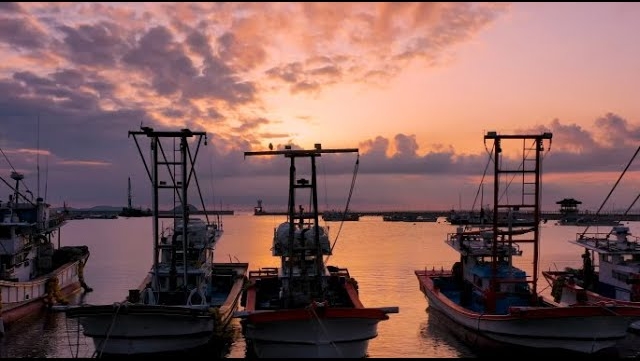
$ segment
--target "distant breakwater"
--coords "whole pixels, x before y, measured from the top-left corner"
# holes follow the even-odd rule
[[[90,215],[101,216],[105,216],[118,215],[122,210],[73,210],[67,212],[71,216],[86,216]],[[188,212],[191,215],[234,215],[234,210],[220,210],[196,211],[192,210]],[[165,211],[159,211],[159,215],[164,216],[173,215],[175,214],[180,215],[181,213],[169,210]]]
[[[387,216],[401,215],[431,217],[439,217],[446,218],[453,212],[450,210],[398,210],[396,211],[351,211],[349,212],[363,216],[378,216],[382,217]],[[575,217],[586,217],[600,219],[611,219],[619,221],[640,221],[640,213],[627,214],[611,212],[603,213],[596,215],[595,212],[585,211],[580,211],[571,215]],[[70,216],[87,215],[103,215],[105,216],[116,215],[122,210],[73,210],[68,212]],[[228,210],[190,211],[189,214],[194,215],[234,215],[236,211],[227,209]],[[540,215],[540,220],[559,220],[563,218],[563,213],[556,211],[542,211]],[[258,213],[253,214],[259,216],[280,215],[285,216],[288,212],[281,210],[275,211],[265,211]],[[160,211],[160,215],[173,215],[173,211],[169,210],[167,211]],[[455,213],[461,213],[470,212],[469,210],[455,210]],[[526,216],[531,214],[526,212],[521,212],[520,215]],[[477,214],[479,211],[473,211]]]
[[[452,210],[433,210],[377,211],[357,211],[353,210],[348,212],[364,216],[403,216],[401,215],[414,216],[445,218],[452,214]],[[579,211],[570,215],[574,217],[586,217],[596,219],[611,219],[619,221],[640,221],[640,214],[636,213],[632,214],[615,213],[611,212],[597,214],[596,216],[595,212],[585,211]],[[540,220],[558,220],[563,219],[564,214],[559,211],[541,211],[540,216]],[[278,215],[287,215],[287,211],[265,211],[253,213],[257,216]],[[456,210],[453,212],[460,214],[471,212],[470,210]],[[520,216],[530,216],[531,212],[520,212]],[[506,213],[500,213],[500,215],[506,215]],[[473,213],[478,214],[477,210]]]

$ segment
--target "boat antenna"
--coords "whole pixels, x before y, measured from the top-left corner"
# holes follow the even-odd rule
[[[621,174],[608,194],[603,202],[595,213],[596,217],[602,209],[609,198],[621,180],[624,175],[631,165],[637,155],[640,151],[640,146],[639,146]],[[627,213],[639,198],[640,193],[634,200],[628,209],[624,213],[625,216]],[[584,230],[581,235],[582,237],[586,233],[589,228],[589,224],[587,224]]]
[[[38,112],[37,119],[37,138],[37,149],[36,156],[37,184],[37,196],[39,199],[40,195],[40,165],[39,161],[40,157],[40,117]]]
[[[46,201],[47,197],[48,181],[48,155],[45,159],[45,177],[44,194],[44,198]]]

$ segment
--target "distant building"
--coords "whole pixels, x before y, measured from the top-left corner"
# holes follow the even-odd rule
[[[572,198],[565,198],[555,203],[560,205],[560,212],[562,215],[573,214],[578,213],[578,205],[583,203],[582,202]]]

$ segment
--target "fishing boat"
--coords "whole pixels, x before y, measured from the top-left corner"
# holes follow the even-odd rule
[[[339,153],[357,153],[359,149],[323,149],[319,143],[311,150],[285,148],[280,150],[245,152],[245,156],[280,155],[290,159],[288,212],[287,220],[274,228],[272,255],[280,258],[280,266],[263,268],[249,271],[249,283],[243,294],[242,305],[244,309],[235,313],[241,320],[242,330],[247,346],[247,355],[259,358],[281,358],[296,357],[303,358],[366,357],[369,341],[376,337],[378,323],[389,319],[388,313],[398,313],[398,307],[365,307],[360,299],[358,285],[347,269],[327,264],[335,245],[330,243],[329,228],[319,224],[318,199],[316,183],[316,158],[324,154]],[[296,161],[301,157],[310,161],[306,177],[298,177]],[[306,210],[301,204],[296,207],[298,200],[310,200]],[[355,162],[354,178],[357,171],[359,161]]]
[[[482,225],[487,225],[492,224],[490,215],[482,208],[479,212],[469,211],[459,211],[451,210],[450,214],[446,218],[449,223],[453,225],[467,225],[471,226]]]
[[[640,275],[640,238],[632,235],[630,227],[620,224],[615,224],[609,228],[596,228],[596,232],[588,232],[591,225],[587,224],[583,231],[576,233],[575,239],[568,241],[578,246],[584,250],[581,256],[582,267],[576,268],[566,267],[562,270],[549,270],[541,272],[552,288],[552,295],[555,301],[563,304],[580,302],[605,303],[612,303],[639,307],[630,330],[637,332],[640,327]],[[610,196],[618,185],[640,151],[639,147],[609,193]],[[608,200],[607,196],[597,213],[602,209]],[[624,213],[625,216],[632,208],[633,202]]]
[[[417,213],[413,212],[402,212],[400,213],[388,214],[381,217],[384,222],[411,222],[415,223],[424,222],[438,222],[438,216],[424,213],[424,214]]]
[[[146,127],[139,131],[129,131],[135,140],[152,185],[153,203],[153,264],[148,274],[136,289],[131,289],[125,300],[111,304],[95,305],[88,304],[57,308],[66,313],[66,317],[78,319],[84,335],[93,340],[97,356],[108,355],[130,355],[153,354],[191,350],[207,345],[216,335],[227,327],[239,302],[248,267],[248,263],[213,263],[215,245],[223,234],[222,222],[210,220],[205,212],[205,219],[191,216],[188,204],[189,187],[195,182],[196,192],[205,208],[198,181],[195,164],[202,139],[206,142],[206,133],[184,129],[180,131],[156,131]],[[152,159],[147,163],[138,143],[137,136],[150,138]],[[174,214],[159,215],[158,206],[166,201],[174,202]],[[162,229],[160,218],[169,218],[173,224]],[[177,153],[170,157],[171,153],[164,150],[163,141]],[[193,141],[195,150],[191,150],[189,138],[198,137]]]
[[[511,225],[500,228],[497,221],[493,221],[493,227],[472,230],[459,227],[456,232],[448,234],[445,242],[460,254],[460,261],[454,263],[450,271],[433,267],[415,271],[420,287],[428,302],[429,317],[437,317],[459,337],[481,354],[490,351],[494,354],[525,350],[535,353],[553,351],[557,353],[583,355],[615,353],[617,342],[625,338],[630,316],[638,309],[630,306],[581,303],[562,305],[540,295],[537,289],[538,274],[541,165],[541,154],[545,149],[544,144],[552,138],[551,133],[515,135],[504,135],[490,132],[485,135],[485,140],[493,140],[494,196],[493,220],[498,220],[499,209],[511,214],[516,210],[530,210],[534,218],[533,226]],[[519,152],[523,158],[516,170],[513,159],[503,159],[505,143],[513,139],[523,145]],[[522,255],[524,245],[533,250],[531,274],[518,264],[515,258]],[[523,180],[519,187],[503,174],[510,174]],[[507,188],[520,196],[503,196]],[[509,203],[501,199],[518,199],[522,202]],[[511,183],[504,185],[505,179]]]
[[[623,224],[618,220],[595,216],[584,216],[578,217],[568,216],[558,220],[555,225],[564,226],[616,226]]]
[[[359,221],[360,217],[359,213],[355,213],[347,211],[344,212],[335,210],[329,210],[331,211],[326,211],[322,213],[322,219],[325,221],[339,222],[344,221]]]
[[[609,302],[639,306],[638,315],[640,319],[640,241],[637,237],[632,235],[628,226],[615,226],[607,232],[578,233],[573,243],[585,249],[582,255],[582,268],[575,268],[567,267],[561,271],[543,270],[542,274],[552,287],[552,295],[556,302],[572,304],[580,301],[595,302]]]
[[[0,335],[13,324],[26,316],[39,312],[49,306],[68,303],[67,297],[83,289],[88,292],[92,289],[85,283],[83,270],[90,253],[87,246],[61,246],[60,231],[67,221],[65,212],[53,212],[43,198],[38,196],[35,201],[24,194],[32,194],[24,184],[24,175],[13,170],[10,176],[16,186],[11,186],[9,182],[2,178],[4,183],[10,187],[12,192],[6,202],[0,202]]]

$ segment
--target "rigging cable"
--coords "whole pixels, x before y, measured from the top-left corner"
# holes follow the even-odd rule
[[[339,226],[338,231],[335,238],[330,250],[331,251],[325,260],[325,263],[327,263],[331,254],[332,254],[338,239],[341,230],[344,223],[345,216],[349,208],[349,204],[352,196],[358,171],[359,165],[359,160],[360,156],[358,152],[356,161],[354,166],[354,170],[352,179],[350,189],[342,219],[342,221]]]
[[[483,173],[480,184],[476,193],[473,204],[472,205],[472,210],[475,209],[475,205],[482,186],[484,182],[485,176],[486,176],[489,165],[491,164],[492,158],[493,147],[495,147],[495,144],[494,144],[491,151],[488,151],[488,160]],[[480,205],[480,209],[482,209],[483,205],[481,203]]]
[[[323,175],[324,185],[324,189],[325,207],[325,211],[329,210],[328,199],[327,182],[327,178],[326,167],[324,162],[320,161],[321,166]]]
[[[602,209],[609,198],[621,180],[624,175],[631,165],[633,161],[640,151],[640,146],[639,146],[621,174],[616,182],[595,214],[597,216]],[[639,194],[631,205],[625,212],[624,214],[626,215],[633,205],[637,200],[640,196]],[[587,231],[589,227],[589,225],[587,225],[584,230],[580,236],[584,236],[584,235]]]
[[[207,209],[205,203],[201,188],[198,179],[197,174],[194,170],[196,166],[195,161],[198,155],[200,143],[197,144],[195,151],[196,152],[193,156],[188,144],[189,143],[185,144],[186,152],[189,158],[190,166],[189,173],[189,177],[187,183],[187,185],[190,181],[190,177],[193,176],[194,181],[195,181],[197,194],[200,200],[202,208],[204,212],[205,219],[207,224],[210,224],[210,221]],[[207,144],[205,139],[205,145]]]
[[[9,165],[13,171],[14,172],[18,173],[17,171],[6,155],[2,149],[0,147],[0,151]],[[24,195],[21,192],[17,194],[32,205],[36,205]],[[0,180],[1,180],[14,192],[16,192],[16,189],[15,189],[4,179],[0,176]],[[24,185],[26,192],[31,193],[27,185],[23,179],[22,184]],[[19,200],[15,199],[16,203]]]

